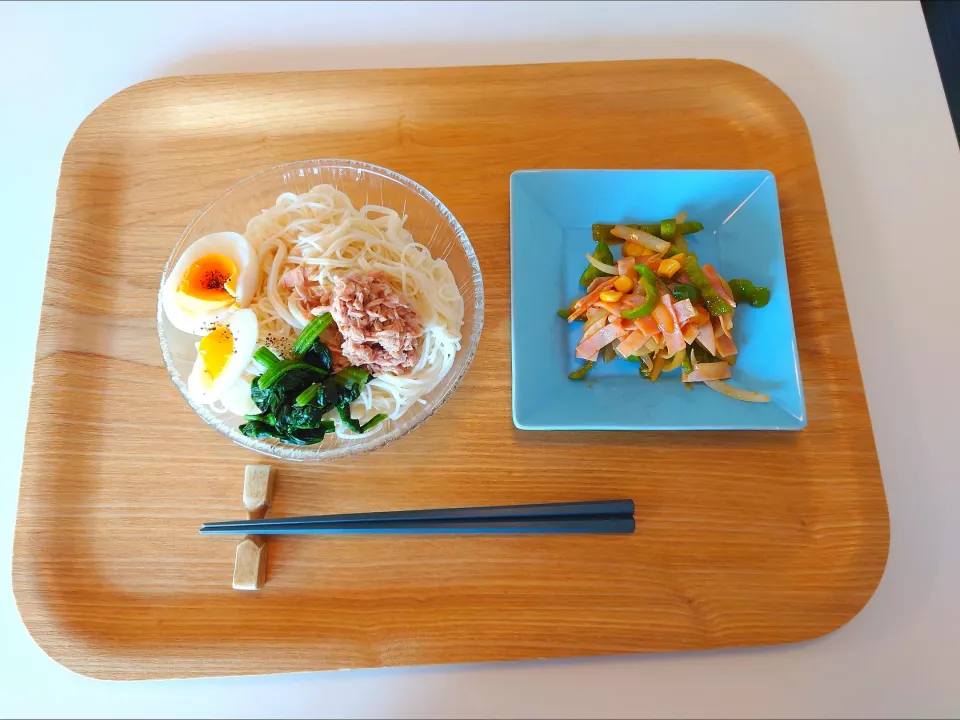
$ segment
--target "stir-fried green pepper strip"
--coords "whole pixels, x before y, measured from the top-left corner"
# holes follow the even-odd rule
[[[587,361],[582,367],[572,372],[567,377],[572,380],[578,380],[583,379],[594,365],[595,363],[592,361]]]
[[[616,265],[616,262],[607,243],[601,240],[597,244],[593,257],[603,263],[609,265]],[[578,283],[584,287],[588,286],[597,278],[605,274],[590,263],[583,272]]]
[[[678,232],[675,237],[671,242],[671,246],[664,255],[668,258],[679,254],[688,252],[689,248],[685,237],[682,233]]]
[[[700,222],[688,221],[677,223],[672,218],[655,224],[625,224],[628,228],[638,229],[646,233],[670,241],[675,234],[689,235],[702,231],[704,226]],[[611,232],[615,224],[595,223],[592,227],[592,236],[595,242],[604,242],[608,244],[614,244],[622,240],[614,236]],[[664,223],[672,223],[674,228],[671,237],[664,235]]]
[[[731,312],[732,308],[718,293],[710,283],[700,266],[695,254],[690,253],[685,256],[683,263],[684,269],[694,285],[700,293],[709,312],[715,316]]]
[[[572,311],[570,308],[562,308],[557,311],[557,315],[561,318],[568,319]],[[575,317],[575,322],[585,322],[587,318],[585,314],[582,314],[576,318]]]
[[[677,233],[685,235],[694,234],[703,230],[704,228],[702,223],[695,221],[687,221],[677,224],[676,229]]]
[[[610,265],[616,265],[616,261],[607,243],[603,242],[604,243],[598,243],[598,247],[594,250],[594,257],[601,262]]]
[[[693,367],[689,354],[685,348],[679,352],[681,352],[681,365],[683,372],[687,373],[692,372]]]
[[[694,303],[699,296],[697,288],[692,285],[679,283],[674,286],[672,293],[673,295],[678,301],[689,300]]]
[[[592,238],[597,243],[602,242],[606,244],[614,244],[621,241],[620,239],[613,236],[611,231],[616,226],[613,224],[606,224],[596,223],[592,225]]]
[[[690,357],[691,363],[710,362],[716,362],[720,361],[698,342],[689,346],[690,348]]]
[[[686,221],[681,223],[677,223],[672,219],[667,219],[657,224],[646,224],[632,227],[637,227],[643,231],[669,241],[678,233],[683,235],[694,234],[703,230],[702,223],[691,221]],[[670,237],[667,236],[666,232],[670,232]]]
[[[732,279],[729,284],[735,301],[739,303],[745,302],[756,308],[761,308],[767,305],[770,299],[770,291],[766,287],[756,286],[749,280],[745,279]]]
[[[767,305],[770,300],[770,291],[768,288],[761,286],[756,286],[756,292],[753,299],[749,303],[752,307],[761,308]]]
[[[639,275],[638,283],[645,294],[645,299],[642,305],[630,309],[621,311],[621,317],[625,319],[636,319],[644,317],[651,314],[656,307],[659,301],[659,296],[657,292],[657,278],[651,269],[646,264],[638,263],[635,268]]]
[[[669,241],[673,241],[677,231],[677,222],[673,219],[664,219],[660,225],[660,237],[665,240]]]

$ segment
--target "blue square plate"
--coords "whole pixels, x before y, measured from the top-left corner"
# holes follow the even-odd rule
[[[513,415],[515,426],[525,430],[678,430],[733,429],[797,430],[807,425],[786,268],[775,178],[768,171],[676,170],[528,170],[511,175],[511,240]],[[654,222],[682,211],[705,226],[703,231],[687,238],[702,263],[712,263],[725,278],[746,278],[771,290],[769,305],[759,310],[742,304],[737,310],[734,337],[739,350],[731,384],[771,395],[770,403],[749,403],[728,398],[698,383],[691,391],[682,386],[678,370],[653,383],[639,377],[637,366],[619,358],[608,364],[598,363],[585,381],[571,381],[566,376],[583,363],[573,356],[583,325],[564,321],[555,314],[583,293],[577,282],[586,264],[585,255],[594,249],[590,226],[596,222]]]

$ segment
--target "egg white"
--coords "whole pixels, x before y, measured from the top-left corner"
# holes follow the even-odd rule
[[[244,236],[233,232],[221,232],[204,236],[189,246],[180,257],[168,275],[162,289],[162,306],[167,317],[178,330],[196,335],[204,335],[214,327],[223,323],[228,316],[238,308],[247,308],[256,292],[260,281],[260,266],[257,252]],[[177,292],[188,269],[200,258],[210,254],[218,254],[228,258],[238,267],[235,302],[223,307],[202,308],[202,302],[193,301],[187,308]]]
[[[250,388],[254,375],[245,373],[239,380],[224,391],[219,399],[226,410],[238,416],[260,414],[261,411],[251,398]]]
[[[223,399],[238,407],[242,404],[234,387],[243,382],[243,378],[256,350],[259,330],[257,316],[252,309],[240,309],[232,313],[220,324],[228,329],[233,337],[233,351],[220,373],[214,379],[208,372],[202,357],[198,354],[187,383],[189,393],[198,403],[207,404]],[[249,382],[245,383],[246,393],[249,399]],[[254,408],[251,413],[260,412]]]

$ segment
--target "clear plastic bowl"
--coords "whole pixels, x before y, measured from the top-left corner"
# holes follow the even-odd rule
[[[400,174],[378,166],[353,160],[319,159],[283,164],[247,177],[226,190],[199,213],[184,231],[172,251],[163,270],[161,287],[182,252],[195,241],[208,234],[221,231],[244,232],[249,219],[275,204],[278,196],[285,192],[302,193],[319,184],[330,184],[347,194],[355,206],[373,203],[393,208],[407,216],[405,228],[436,257],[446,259],[465,302],[461,346],[451,369],[436,388],[424,397],[425,403],[412,406],[398,421],[385,421],[375,434],[345,440],[329,435],[321,444],[310,446],[291,446],[272,440],[249,438],[237,431],[243,419],[231,413],[220,413],[193,400],[187,391],[186,382],[196,358],[196,336],[179,331],[166,319],[159,297],[157,321],[159,338],[165,364],[171,378],[183,397],[203,420],[237,444],[276,458],[294,461],[316,461],[343,458],[382,447],[410,432],[433,414],[454,392],[465,374],[476,352],[483,324],[484,292],[478,260],[463,228],[445,206],[425,188]]]

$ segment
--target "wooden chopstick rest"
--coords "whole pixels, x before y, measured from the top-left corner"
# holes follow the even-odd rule
[[[248,535],[237,545],[232,589],[252,591],[262,588],[266,579],[267,555],[266,540],[263,536]],[[248,519],[253,520],[264,519],[273,498],[275,469],[268,465],[247,465],[244,471],[243,502],[247,512]]]

